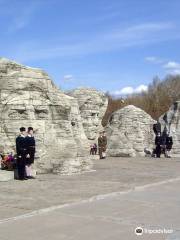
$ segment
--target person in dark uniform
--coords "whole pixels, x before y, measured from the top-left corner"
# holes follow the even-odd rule
[[[20,134],[16,139],[16,146],[17,158],[17,162],[18,178],[20,180],[27,180],[26,176],[25,175],[25,171],[26,157],[27,153],[26,136],[26,129],[23,127],[21,127],[20,130]]]
[[[161,152],[162,138],[160,132],[158,132],[156,138],[155,139],[156,151],[155,149],[156,157],[159,158],[160,158]]]
[[[90,155],[94,155],[94,145],[92,143],[90,146]]]
[[[97,145],[98,144],[94,143],[93,147],[94,151],[95,156],[97,153]]]
[[[163,153],[166,158],[167,156],[166,141],[166,140],[168,136],[166,127],[165,127],[161,135],[161,153]]]
[[[156,136],[157,136],[160,131],[161,134],[161,125],[158,119],[157,123],[153,124],[153,130]]]
[[[100,159],[101,159],[105,158],[105,154],[107,145],[107,137],[105,135],[105,131],[101,132],[100,131],[100,135],[98,139],[98,143],[99,155]]]
[[[171,135],[170,137],[169,133],[166,138],[166,157],[169,158],[170,158],[169,152],[171,151],[173,144],[173,140]]]
[[[26,165],[26,177],[29,179],[34,179],[34,177],[32,175],[32,170],[31,166],[34,162],[35,152],[35,139],[33,135],[34,134],[33,129],[34,128],[30,127],[28,129],[28,133],[26,137],[27,152]]]

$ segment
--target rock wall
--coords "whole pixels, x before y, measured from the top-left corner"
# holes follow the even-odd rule
[[[106,128],[108,143],[107,154],[110,156],[119,156],[126,157],[143,156],[145,155],[144,150],[145,148],[152,149],[153,147],[154,140],[153,125],[155,122],[147,113],[140,109],[132,105],[129,105],[113,113],[110,118],[108,124]]]
[[[102,128],[101,122],[104,115],[106,111],[108,103],[108,101],[107,97],[103,93],[91,88],[78,88],[68,93],[68,95],[72,96],[77,99],[79,106],[81,116],[83,123],[84,130],[86,135],[89,140],[93,140],[97,139],[99,132]]]
[[[89,151],[88,141],[83,129],[81,117],[79,111],[77,100],[72,97],[66,95],[58,89],[56,87],[46,73],[40,69],[30,68],[16,63],[0,57],[0,151],[8,152],[15,151],[15,139],[21,126],[27,127],[32,126],[36,131],[37,149],[35,165],[36,168],[39,173],[53,172],[65,174],[75,173],[90,169],[92,165],[88,157]]]
[[[174,142],[171,152],[173,156],[178,157],[180,156],[180,101],[178,101],[174,103],[166,113],[161,116],[159,120],[161,124],[161,129],[163,133],[164,129],[173,137],[173,144]]]

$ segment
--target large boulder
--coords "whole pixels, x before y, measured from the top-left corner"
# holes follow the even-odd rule
[[[21,65],[3,58],[0,58],[0,135],[0,151],[7,152],[15,151],[15,139],[21,126],[32,126],[36,131],[37,148],[35,166],[39,173],[53,172],[65,174],[75,173],[90,169],[91,163],[88,157],[88,141],[83,128],[78,106],[77,100],[72,97],[66,95],[55,86],[47,74],[43,70],[27,67]]]
[[[139,156],[145,156],[144,148],[152,149],[154,140],[153,125],[155,122],[147,113],[140,109],[132,105],[129,105],[113,113],[110,118],[108,124],[106,128],[108,143],[107,154],[110,156],[130,157]]]
[[[171,151],[173,156],[175,156],[179,157],[180,155],[180,101],[176,101],[165,114],[162,115],[159,120],[161,124],[161,128],[162,132],[165,131],[170,134],[173,138],[173,143],[172,151]]]
[[[102,127],[101,122],[104,115],[106,111],[108,103],[108,99],[105,95],[105,94],[94,89],[90,88],[79,88],[67,93],[69,94],[68,95],[72,96],[77,99],[79,106],[81,116],[83,123],[84,130],[86,135],[89,140],[93,140],[97,139],[98,134],[101,129],[102,131]]]

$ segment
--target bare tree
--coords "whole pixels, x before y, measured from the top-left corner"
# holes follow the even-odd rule
[[[107,110],[104,117],[102,121],[104,127],[107,123],[109,118],[113,112],[123,107],[131,104],[136,106],[142,109],[152,116],[152,118],[157,119],[165,112],[169,109],[169,108],[175,101],[180,100],[180,75],[169,75],[164,78],[165,79],[160,80],[158,77],[154,77],[154,78],[152,82],[148,87],[148,91],[147,92],[143,92],[139,94],[135,94],[127,96],[125,99],[120,98],[118,99],[114,99],[108,94],[109,101]]]

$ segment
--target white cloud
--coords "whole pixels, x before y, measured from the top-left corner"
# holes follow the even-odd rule
[[[149,62],[157,64],[161,64],[165,62],[165,60],[154,56],[148,56],[150,57],[146,57],[145,59],[148,63]]]
[[[84,35],[79,35],[79,40],[77,37],[77,40],[71,44],[60,44],[56,45],[52,44],[46,44],[42,45],[42,42],[34,41],[22,43],[19,47],[16,45],[15,57],[17,60],[24,61],[46,59],[62,57],[73,57],[81,56],[103,52],[118,50],[125,48],[131,47],[148,45],[163,41],[180,38],[180,35],[177,29],[176,25],[167,22],[161,23],[148,23],[135,25],[125,28],[115,28],[106,32],[95,33],[90,37],[86,37],[83,39]]]
[[[144,85],[141,85],[139,86],[135,89],[134,90],[135,94],[136,93],[146,92],[148,90],[148,86]]]
[[[158,22],[151,22],[153,23],[149,22],[151,23],[145,23],[133,26],[128,29],[130,31],[135,31],[135,32],[139,31],[143,32],[141,31],[152,31],[159,30],[168,29],[174,27],[174,26],[175,25],[170,22],[162,22],[156,23]]]
[[[171,70],[171,74],[176,75],[180,75],[180,69],[176,69],[172,71]]]
[[[167,62],[165,65],[163,65],[164,70],[165,68],[167,72],[167,73],[175,75],[179,75],[180,73],[180,63],[178,62],[172,61]]]
[[[70,74],[66,75],[64,75],[64,78],[63,76],[64,81],[69,81],[73,79],[73,76]]]
[[[115,91],[114,94],[117,95],[128,95],[133,93],[134,89],[132,87],[128,86],[129,87],[124,87],[124,88],[118,91]]]
[[[134,88],[130,86],[125,87],[120,90],[115,91],[110,94],[117,96],[125,95],[129,95],[138,93],[145,92],[148,90],[148,86],[142,84],[142,85],[137,86],[139,87]]]
[[[151,62],[156,62],[157,58],[158,57],[154,57],[153,56],[149,57],[146,57],[145,60]]]
[[[160,58],[152,56],[153,57],[146,57],[145,60],[152,63],[158,64],[162,67],[161,68],[165,69],[167,74],[179,75],[180,73],[180,63],[178,62],[172,61],[168,61],[164,59],[164,60]]]
[[[10,4],[6,3],[0,8],[0,14],[4,14],[8,16],[9,20],[10,20],[6,28],[6,31],[10,34],[22,29],[24,29],[31,21],[33,19],[36,12],[40,7],[42,3],[41,2],[40,0],[32,1],[24,2],[17,2],[19,1]]]
[[[166,68],[164,69],[180,69],[180,63],[172,61],[170,61],[162,67]]]

